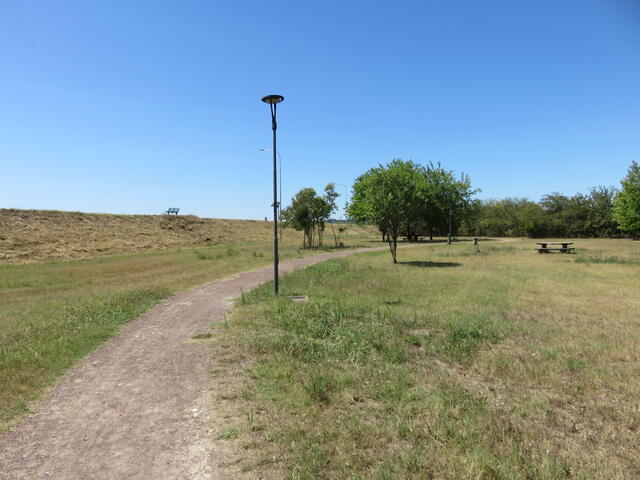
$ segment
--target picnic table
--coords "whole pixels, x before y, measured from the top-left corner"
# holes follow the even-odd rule
[[[575,253],[575,248],[570,246],[574,242],[556,242],[544,241],[542,242],[535,242],[541,246],[535,249],[540,253],[549,253],[552,251],[558,251],[561,253]],[[554,246],[559,245],[559,248]]]

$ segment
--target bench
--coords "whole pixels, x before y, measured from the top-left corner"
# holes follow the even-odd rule
[[[570,246],[574,242],[535,242],[541,247],[534,249],[541,253],[549,253],[553,251],[557,251],[561,253],[575,253],[575,248]],[[559,247],[551,247],[548,245],[559,245]]]
[[[170,207],[172,208],[168,208],[168,209],[165,213],[169,215],[172,214],[178,215],[179,209],[180,208],[176,208]]]

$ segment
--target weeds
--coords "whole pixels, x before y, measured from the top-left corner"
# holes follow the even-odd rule
[[[468,360],[470,356],[479,346],[482,342],[486,341],[494,343],[501,339],[500,330],[495,322],[487,318],[480,318],[476,316],[466,316],[457,316],[446,322],[446,326],[445,343],[444,348],[450,358],[460,360]]]
[[[331,391],[335,389],[336,383],[334,375],[330,372],[327,372],[320,369],[315,369],[307,374],[307,376],[303,381],[303,388],[307,395],[308,395],[312,402],[323,403],[329,403]]]
[[[201,333],[203,334],[198,334],[193,336],[192,338],[195,340],[202,340],[211,338],[213,336],[212,333]]]
[[[236,428],[230,427],[226,429],[217,437],[220,440],[230,440],[236,438],[239,434],[238,430]]]
[[[199,260],[213,260],[219,258],[220,258],[218,254],[213,254],[204,252],[199,250],[195,250],[194,253]]]

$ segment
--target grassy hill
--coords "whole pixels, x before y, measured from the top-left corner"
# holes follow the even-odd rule
[[[33,210],[0,209],[0,263],[25,263],[94,257],[104,255],[151,251],[182,247],[194,247],[241,241],[269,241],[273,234],[273,224],[269,221],[201,218],[194,216],[91,214],[92,213]],[[349,226],[349,232],[357,235],[374,234],[374,229]],[[302,239],[302,235],[291,229],[285,229],[285,237]],[[327,242],[331,235],[327,232]]]

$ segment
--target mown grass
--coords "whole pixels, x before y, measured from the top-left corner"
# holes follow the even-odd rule
[[[273,262],[270,242],[256,241],[198,248],[187,248],[140,254],[133,254],[40,264],[14,265],[0,265],[0,432],[27,412],[31,403],[40,397],[58,376],[103,342],[117,333],[120,326],[132,320],[159,301],[174,292],[198,286],[243,270],[258,267]],[[297,238],[285,241],[281,253],[283,259],[319,253],[299,250]],[[352,236],[353,243],[366,244],[367,238]]]
[[[592,479],[640,479],[639,348],[640,281],[637,269],[617,263],[576,263],[573,255],[539,256],[527,240],[474,248],[467,243],[408,247],[400,250],[401,265],[390,265],[387,252],[373,252],[317,265],[288,276],[284,293],[307,295],[307,304],[272,298],[268,286],[245,294],[230,322],[213,337],[217,350],[216,382],[221,383],[215,408],[225,408],[239,420],[232,425],[237,437],[223,440],[236,448],[236,456],[223,460],[223,466],[239,478],[342,479]],[[638,245],[623,241],[579,240],[579,256],[634,258]],[[431,265],[451,264],[447,269]]]

